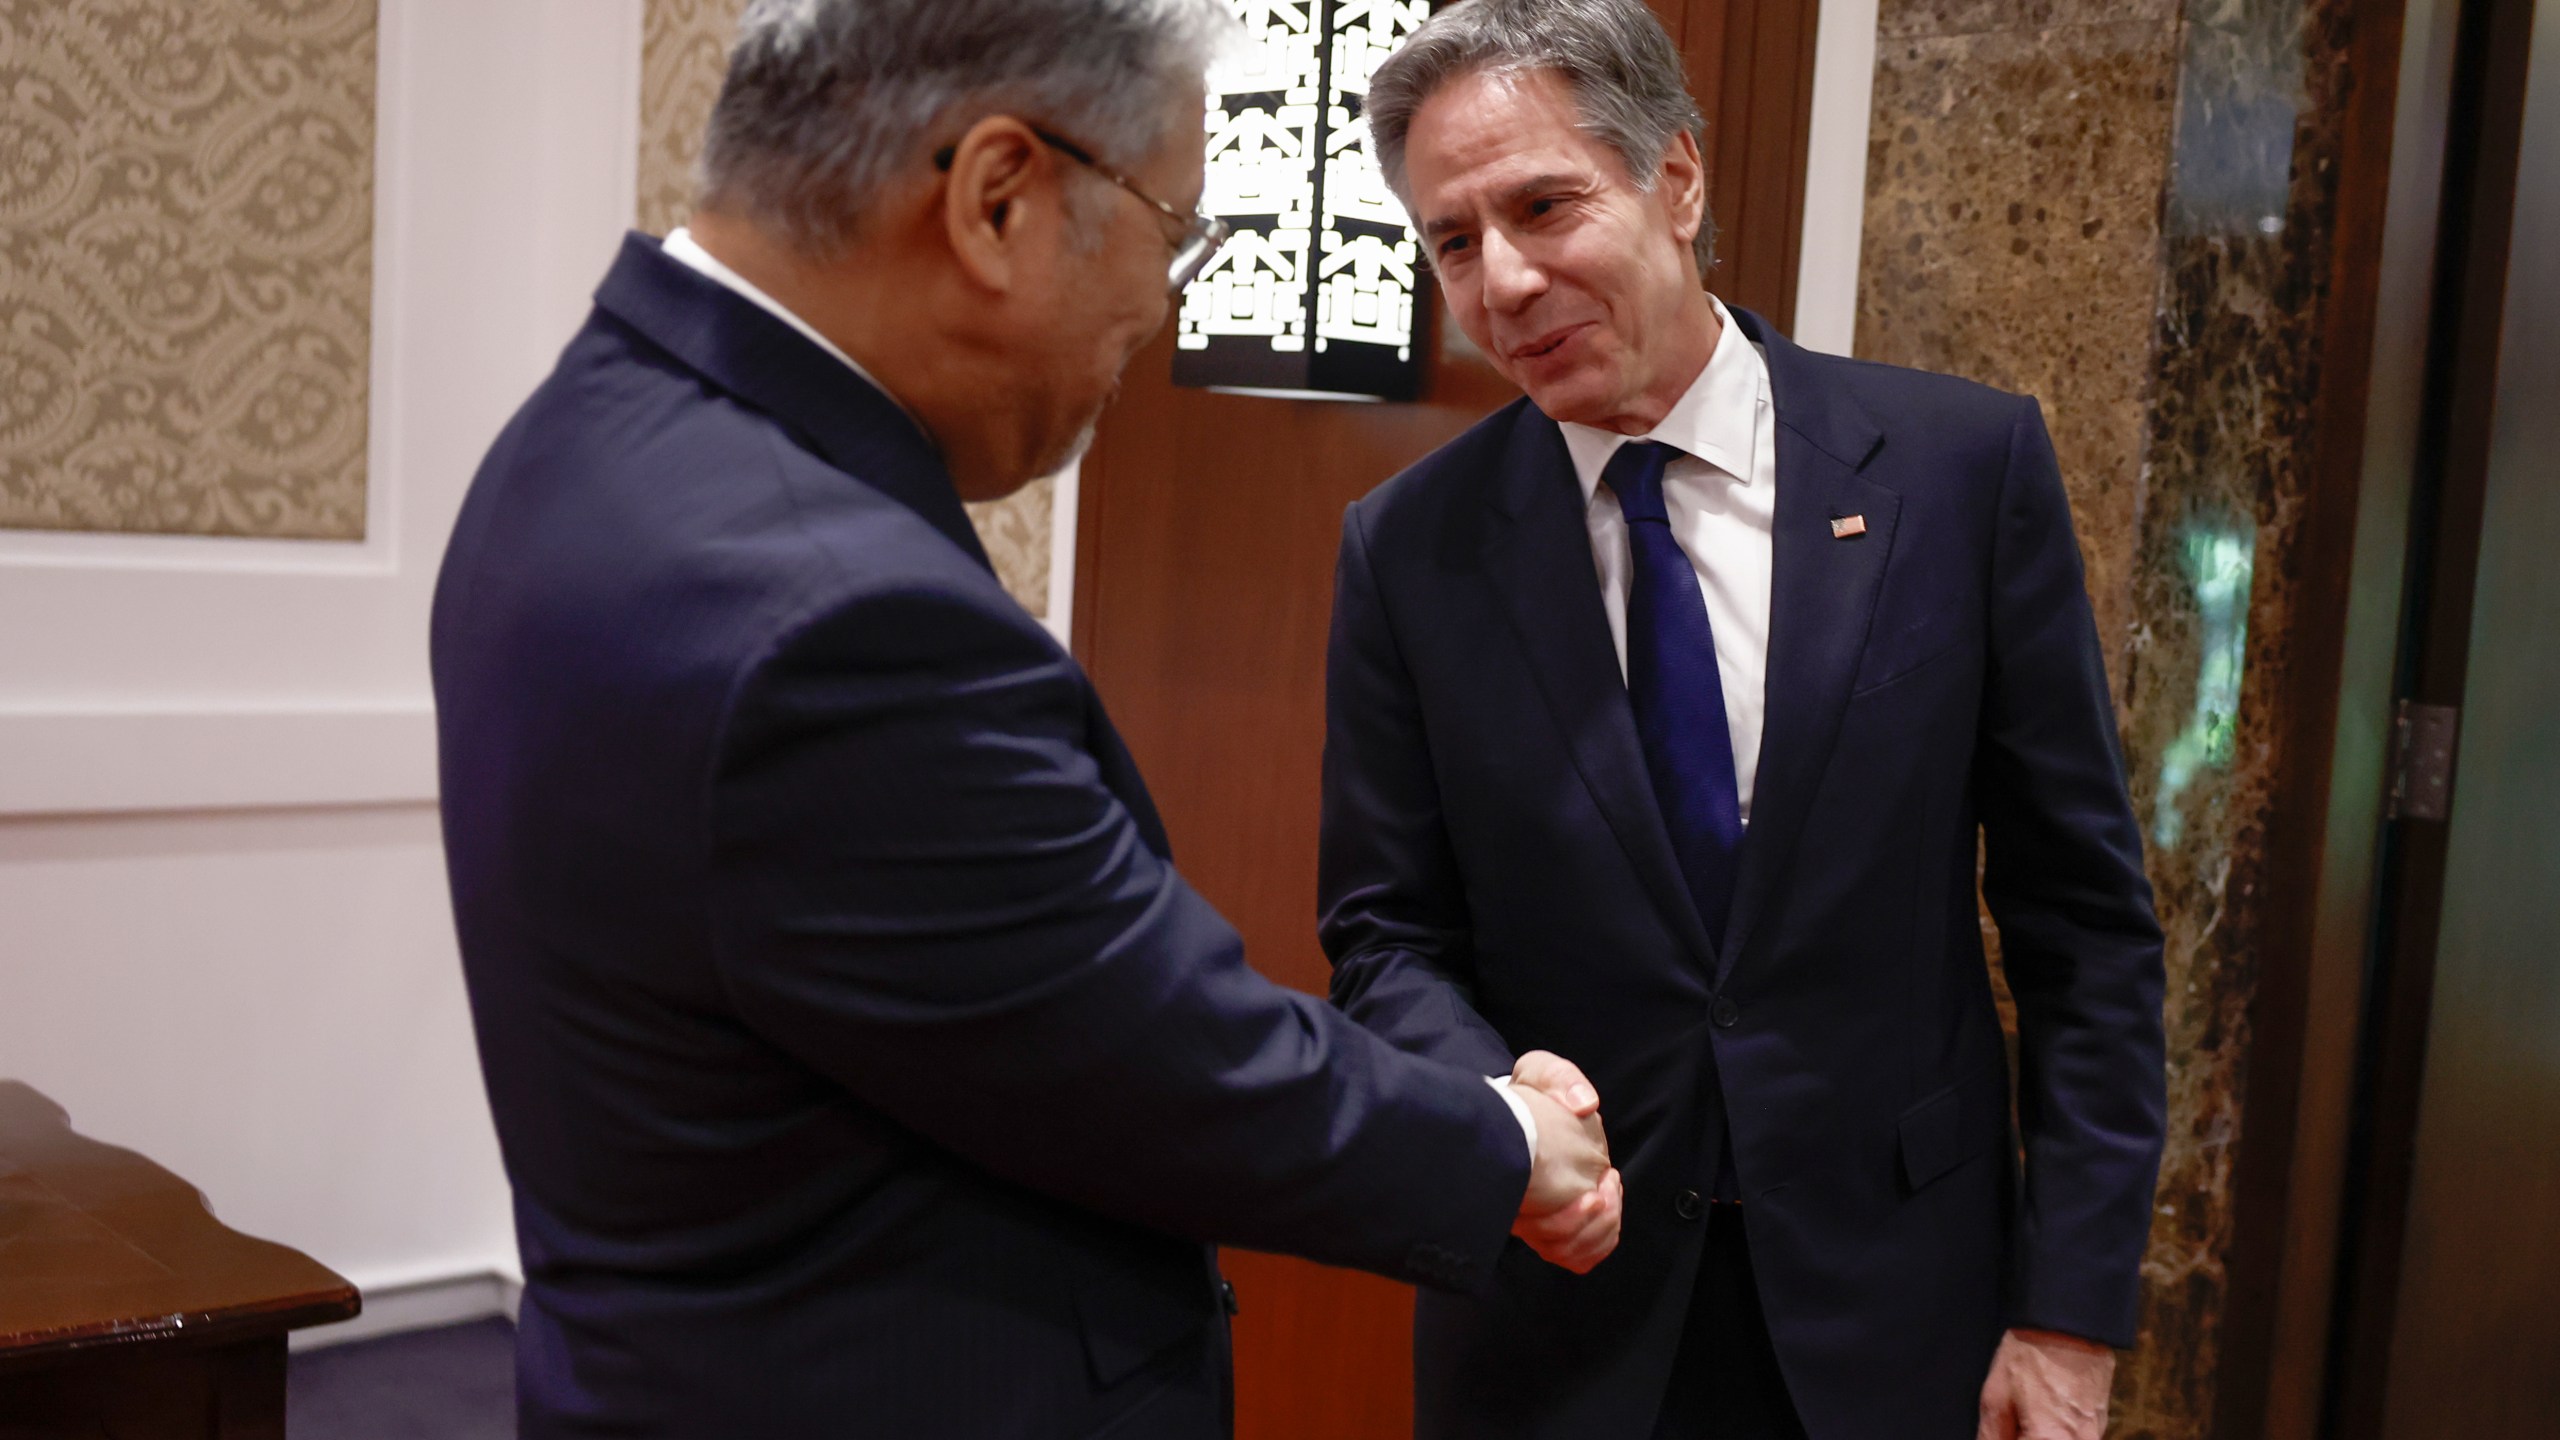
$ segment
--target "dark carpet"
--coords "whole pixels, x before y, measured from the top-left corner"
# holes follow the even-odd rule
[[[293,1355],[289,1360],[287,1440],[512,1440],[515,1434],[513,1325],[502,1318],[341,1345]]]

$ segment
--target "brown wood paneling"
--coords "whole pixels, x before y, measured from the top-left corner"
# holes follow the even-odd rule
[[[1253,964],[1279,982],[1323,994],[1330,972],[1313,933],[1323,670],[1340,515],[1352,500],[1512,396],[1482,362],[1444,358],[1426,404],[1372,406],[1226,396],[1172,386],[1169,335],[1140,357],[1085,466],[1076,611],[1080,653],[1145,773],[1174,840],[1177,867],[1244,935]],[[1225,1264],[1243,1305],[1235,1324],[1240,1440],[1386,1440],[1410,1434],[1410,1290],[1382,1280],[1278,1257],[1233,1253]]]
[[[1256,965],[1277,980],[1321,994],[1329,973],[1313,933],[1324,654],[1341,514],[1350,502],[1516,394],[1437,316],[1432,337],[1453,336],[1422,404],[1397,405],[1278,400],[1178,388],[1170,383],[1171,336],[1163,336],[1139,358],[1085,465],[1078,608],[1081,654],[1142,766],[1175,841],[1178,868],[1246,935]]]
[[[1792,331],[1800,245],[1818,7],[1817,0],[1754,3],[1750,0],[1690,0],[1679,38],[1694,92],[1707,118],[1712,211],[1723,228],[1710,287],[1727,302],[1754,310],[1785,331]]]
[[[1432,337],[1442,346],[1422,404],[1333,404],[1218,395],[1171,385],[1169,335],[1139,357],[1086,462],[1082,484],[1074,640],[1163,809],[1181,872],[1244,934],[1253,964],[1280,982],[1322,994],[1329,972],[1313,934],[1323,661],[1342,508],[1514,394],[1440,317]],[[1225,1263],[1242,1301],[1236,1325],[1239,1440],[1399,1440],[1410,1433],[1410,1290],[1383,1281],[1277,1257],[1233,1253]],[[1811,0],[1761,7],[1748,86],[1728,85],[1728,67],[1686,52],[1712,134],[1739,146],[1719,190],[1720,217],[1738,239],[1731,285],[1719,273],[1718,293],[1788,323],[1810,91]],[[1651,0],[1676,41],[1725,32],[1733,22],[1724,0]],[[1792,77],[1764,84],[1769,55]]]
[[[2560,368],[2547,339],[2560,312],[2546,259],[2560,206],[2560,44],[2560,0],[2480,0],[2466,8],[2446,177],[2444,324],[2414,566],[2406,664],[2411,698],[2464,710],[2451,822],[2407,821],[2395,827],[2367,1033],[2372,1069],[2334,1361],[2331,1433],[2346,1438],[2548,1434],[2560,1406],[2560,1247],[2550,1220],[2560,1209],[2560,1169],[2551,1137],[2560,1120],[2560,1071],[2547,1040],[2560,1016],[2549,938],[2555,924],[2548,801],[2560,756],[2548,718],[2560,693],[2549,640],[2560,608],[2544,557],[2560,511],[2547,477]]]
[[[1179,389],[1169,382],[1170,336],[1141,356],[1086,465],[1094,498],[1084,513],[1099,547],[1080,614],[1092,615],[1086,658],[1165,815],[1182,872],[1245,933],[1265,974],[1320,993],[1329,973],[1313,934],[1323,663],[1342,510],[1397,469],[1458,433],[1512,393],[1483,366],[1447,366],[1428,404],[1378,405],[1278,400]]]

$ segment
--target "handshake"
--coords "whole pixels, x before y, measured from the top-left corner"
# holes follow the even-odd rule
[[[1576,1065],[1549,1052],[1535,1050],[1518,1058],[1511,1076],[1511,1091],[1528,1106],[1537,1134],[1529,1181],[1512,1232],[1544,1260],[1578,1274],[1586,1274],[1610,1254],[1618,1243],[1623,1211],[1623,1180],[1611,1162],[1595,1089]]]

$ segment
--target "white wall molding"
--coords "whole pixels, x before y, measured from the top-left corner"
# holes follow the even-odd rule
[[[1062,647],[1072,648],[1072,624],[1076,577],[1077,537],[1080,503],[1080,463],[1070,465],[1055,476],[1051,508],[1049,584],[1043,623]]]
[[[411,703],[376,706],[339,704],[0,710],[0,817],[118,813],[326,807],[433,802],[437,796],[433,708],[424,699]]]
[[[1825,0],[1819,11],[1796,311],[1792,338],[1801,345],[1825,353],[1851,354],[1854,344],[1879,7],[1878,0]]]
[[[363,1307],[359,1315],[347,1321],[294,1332],[289,1339],[290,1350],[301,1352],[420,1330],[503,1316],[512,1321],[520,1311],[522,1282],[511,1275],[486,1270],[380,1284],[359,1284]]]
[[[362,543],[270,541],[209,537],[0,532],[0,709],[264,705],[278,695],[373,707],[426,692],[426,630],[436,573],[456,509],[485,448],[588,311],[589,297],[629,221],[633,190],[640,0],[383,0],[379,19],[367,537]]]
[[[396,573],[397,561],[389,526],[369,523],[366,541],[267,540],[204,536],[0,530],[0,567],[139,572],[377,577]],[[369,467],[368,510],[382,505],[389,469],[377,462]],[[378,317],[375,344],[383,343]],[[382,425],[373,421],[378,442]]]

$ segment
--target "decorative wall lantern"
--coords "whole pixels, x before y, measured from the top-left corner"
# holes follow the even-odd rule
[[[1207,186],[1202,208],[1233,226],[1231,241],[1183,296],[1173,376],[1176,384],[1305,398],[1411,400],[1422,386],[1417,294],[1424,279],[1419,241],[1367,149],[1363,106],[1374,69],[1430,14],[1429,0],[1229,0],[1250,35],[1251,46],[1210,75]]]

